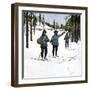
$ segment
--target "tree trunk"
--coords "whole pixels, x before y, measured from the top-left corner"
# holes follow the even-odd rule
[[[82,39],[80,37],[80,14],[78,17],[78,26],[77,24],[78,29],[77,34],[78,32],[78,40]]]
[[[32,14],[31,12],[31,17],[30,28],[30,41],[34,41],[32,39]]]
[[[75,36],[74,39],[75,37],[75,41],[77,44],[77,15],[75,15],[75,34],[74,32]]]
[[[71,41],[73,42],[74,40],[74,27],[75,29],[74,24],[74,16],[72,14],[72,37]]]
[[[26,14],[26,48],[29,48],[28,36],[28,11]]]

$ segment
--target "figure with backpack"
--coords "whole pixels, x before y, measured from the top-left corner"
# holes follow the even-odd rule
[[[50,41],[53,47],[52,51],[53,57],[58,57],[57,53],[58,51],[59,41],[59,37],[60,37],[66,32],[64,32],[59,35],[58,34],[58,30],[57,32],[55,29],[54,34],[51,39],[51,41]]]
[[[37,39],[37,43],[40,44],[41,52],[41,56],[42,60],[49,60],[45,57],[47,57],[48,49],[47,50],[48,45],[47,44],[49,41],[49,39],[47,35],[45,34],[47,33],[46,30],[43,30],[42,35],[41,34],[40,38]]]

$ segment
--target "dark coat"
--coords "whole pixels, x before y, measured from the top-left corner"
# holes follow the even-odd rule
[[[42,47],[47,47],[47,42],[48,44],[49,40],[48,36],[44,35],[46,36],[42,36],[36,41],[39,41],[39,43],[41,46]]]
[[[54,34],[52,37],[50,43],[51,41],[52,45],[58,46],[59,44],[59,37],[63,35],[65,32],[61,33],[63,34],[57,35],[59,34]]]
[[[59,44],[59,40],[58,42],[59,36],[57,35],[53,35],[50,42],[52,43],[52,45],[58,46]]]

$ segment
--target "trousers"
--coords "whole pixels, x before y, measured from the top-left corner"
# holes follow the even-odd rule
[[[44,58],[42,57],[46,58],[47,54],[47,47],[45,47],[41,46],[41,57]]]
[[[59,45],[53,45],[53,48],[52,52],[53,56],[57,56],[58,46]]]

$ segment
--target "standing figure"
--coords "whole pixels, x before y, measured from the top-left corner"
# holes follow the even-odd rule
[[[51,41],[50,41],[53,47],[52,52],[53,56],[54,56],[58,57],[57,52],[58,52],[59,40],[58,40],[60,36],[61,36],[66,32],[61,33],[63,34],[58,35],[58,31],[54,31],[54,35],[52,36]]]
[[[64,38],[65,42],[65,48],[68,48],[69,46],[69,40],[70,36],[69,38],[69,32],[67,32]]]
[[[47,48],[48,45],[47,44],[49,41],[49,39],[47,35],[45,34],[47,33],[46,30],[43,30],[42,34],[38,40],[37,38],[37,43],[40,44],[41,52],[41,56],[42,60],[47,60],[47,57],[46,59],[48,51]]]

